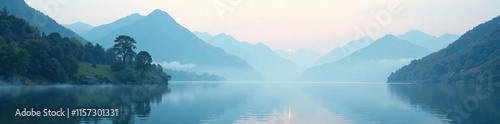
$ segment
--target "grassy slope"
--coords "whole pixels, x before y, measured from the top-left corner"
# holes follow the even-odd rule
[[[92,67],[92,65],[91,63],[83,62],[79,62],[80,67],[79,67],[77,75],[79,76],[83,75],[87,75],[94,76],[100,75],[107,78],[111,79],[115,79],[109,65],[102,65],[96,64],[96,68]]]

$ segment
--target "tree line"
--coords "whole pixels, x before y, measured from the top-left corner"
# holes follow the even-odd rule
[[[32,81],[41,82],[61,82],[76,81],[80,78],[77,74],[80,66],[79,62],[86,62],[94,64],[106,65],[110,66],[115,78],[122,82],[140,82],[152,78],[156,78],[166,83],[171,78],[168,74],[164,73],[161,65],[156,64],[152,64],[152,56],[146,51],[141,51],[138,53],[134,52],[136,41],[131,37],[123,35],[116,38],[114,46],[105,50],[100,44],[93,44],[89,42],[84,45],[76,39],[62,36],[56,32],[48,34],[42,33],[35,27],[30,25],[26,20],[13,16],[4,8],[0,13],[0,75],[8,79],[14,77],[23,77]]]

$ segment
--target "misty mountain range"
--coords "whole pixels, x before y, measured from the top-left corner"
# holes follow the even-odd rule
[[[194,56],[206,56],[207,52],[200,52],[201,49],[192,49],[188,51],[190,49],[174,49],[177,48],[202,47],[197,45],[206,43],[203,48],[212,46],[229,55],[241,60],[248,64],[249,68],[255,69],[254,74],[263,76],[260,78],[272,81],[287,81],[299,79],[303,81],[384,81],[390,73],[407,64],[413,59],[417,59],[433,52],[440,48],[444,48],[449,43],[458,38],[458,35],[448,34],[438,37],[429,35],[417,30],[412,30],[404,34],[398,36],[388,35],[375,41],[367,37],[349,42],[343,46],[335,48],[323,56],[312,51],[302,50],[298,50],[294,52],[288,52],[280,50],[274,50],[262,43],[252,44],[238,40],[227,34],[222,33],[214,36],[206,32],[191,32],[180,25],[171,17],[167,13],[160,10],[156,10],[150,14],[145,16],[137,14],[133,14],[118,20],[112,23],[96,27],[81,34],[88,39],[100,39],[96,42],[106,46],[110,46],[115,35],[122,34],[126,34],[135,38],[139,41],[147,41],[136,45],[141,48],[146,48],[154,54],[175,53],[179,53],[172,56],[162,56],[155,58],[155,61],[162,62],[175,62],[178,66],[187,65],[191,65],[185,68],[181,67],[175,69],[200,73],[210,73],[219,74],[225,77],[232,74],[206,69],[193,69],[197,66],[218,68],[224,66],[208,64]],[[229,76],[228,80],[247,80],[240,77],[232,78]],[[164,46],[178,46],[171,49],[164,49]],[[148,30],[152,32],[138,32],[135,30]],[[174,42],[175,39],[182,39],[183,42]],[[206,58],[206,60],[215,60],[212,58]],[[418,42],[421,40],[429,40],[424,42]],[[181,54],[182,52],[186,53],[193,52],[189,54]],[[99,35],[88,35],[93,33]],[[222,54],[221,51],[215,54]],[[358,78],[362,76],[366,78]]]
[[[82,33],[86,32],[94,28],[95,27],[88,24],[81,22],[76,22],[72,24],[62,25],[65,27],[73,31],[79,35],[82,35]]]
[[[48,17],[42,14],[44,18],[48,18],[46,25],[34,25],[45,32],[56,31],[67,37],[74,37],[83,42],[88,41],[101,44],[106,48],[111,47],[115,38],[119,35],[128,35],[136,39],[139,50],[146,50],[155,56],[154,61],[158,63],[164,63],[170,69],[200,73],[216,74],[224,77],[228,80],[253,80],[290,81],[298,78],[303,81],[384,81],[393,72],[414,60],[438,51],[446,47],[460,36],[452,34],[445,34],[438,37],[429,35],[417,30],[412,30],[398,36],[388,35],[378,39],[363,38],[349,42],[345,45],[333,49],[325,55],[321,55],[313,51],[299,50],[293,52],[280,50],[274,50],[262,43],[252,44],[238,40],[227,34],[222,33],[214,36],[205,32],[194,32],[187,29],[178,23],[167,12],[156,10],[147,15],[133,14],[117,20],[111,23],[93,27],[82,22],[78,22],[64,27]],[[40,12],[31,8],[21,1],[9,2],[2,0],[3,5],[17,4],[18,8],[8,8],[12,13],[30,21],[34,20],[27,15]]]
[[[408,41],[400,39],[393,35],[387,35],[371,43],[370,45],[359,50],[337,61],[331,62],[313,67],[306,70],[300,77],[302,81],[328,81],[351,82],[383,82],[390,73],[407,64],[413,59],[417,59],[431,53],[431,51],[424,47],[413,44]]]
[[[185,66],[184,70],[200,73],[208,73],[220,75],[225,77],[229,80],[263,80],[262,75],[246,62],[235,56],[228,54],[221,49],[213,46],[205,42],[198,38],[187,29],[179,24],[166,12],[159,10],[155,10],[146,16],[142,17],[132,15],[118,20],[113,23],[106,25],[110,27],[115,26],[115,30],[109,32],[101,37],[89,37],[93,35],[83,35],[90,39],[100,39],[93,42],[101,44],[105,47],[111,47],[116,36],[121,35],[127,35],[133,37],[137,42],[136,46],[142,50],[146,50],[156,56],[153,61],[160,62],[176,62],[182,65],[193,65],[191,66]],[[90,31],[105,32],[110,28],[100,28],[98,27]],[[124,23],[120,23],[124,20],[130,20],[134,21],[127,25]],[[115,22],[121,24],[114,24]]]
[[[285,81],[294,80],[295,76],[296,78],[300,72],[299,67],[291,61],[283,58],[272,50],[272,49],[262,43],[258,43],[254,45],[247,42],[238,41],[231,36],[223,33],[221,33],[208,39],[206,42],[216,47],[222,48],[226,52],[230,54],[235,55],[240,58],[244,60],[257,69],[260,73],[264,75],[267,80],[272,81]],[[208,33],[195,33],[201,39],[206,39],[211,36],[206,35]],[[203,37],[204,34],[206,37]]]
[[[479,25],[468,31],[457,40],[449,45],[447,47],[420,59],[413,61],[409,64],[404,66],[393,73],[388,78],[387,82],[406,82],[429,83],[469,83],[473,84],[496,83],[500,82],[500,16],[493,18],[493,19]]]

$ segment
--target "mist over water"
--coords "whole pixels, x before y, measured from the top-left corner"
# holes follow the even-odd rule
[[[465,122],[500,122],[500,120],[488,116],[498,115],[500,111],[493,106],[498,104],[500,94],[496,92],[499,87],[493,86],[495,92],[491,92],[489,96],[479,101],[476,109],[470,111],[464,108],[471,116],[464,118],[456,118],[456,114],[452,113],[447,115],[446,111],[455,104],[461,104],[469,96],[474,96],[475,89],[482,85],[460,85],[454,86],[439,84],[413,84],[409,83],[389,84],[383,82],[375,83],[310,83],[304,82],[300,83],[244,82],[173,82],[168,85],[95,85],[91,86],[79,85],[18,86],[2,87],[0,94],[1,104],[0,123],[7,123],[21,122],[26,123],[34,122],[47,123],[86,123],[90,122],[107,123],[136,123],[141,124],[164,123],[183,123],[187,124],[206,123],[236,123],[240,124],[251,123],[353,123],[454,123],[458,121]],[[73,117],[69,118],[49,117],[14,117],[15,110],[25,108],[41,109],[46,108],[116,108],[120,109],[122,115],[118,117]]]

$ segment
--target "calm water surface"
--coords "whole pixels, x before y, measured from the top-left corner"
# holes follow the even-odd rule
[[[301,124],[364,123],[403,123],[407,124],[454,123],[500,123],[500,90],[498,85],[466,85],[434,84],[414,84],[358,83],[277,83],[243,82],[234,83],[228,82],[173,82],[168,85],[100,85],[95,86],[79,85],[33,86],[0,86],[0,124],[15,123],[128,123],[147,124],[170,123],[176,124],[219,123],[253,124],[257,123],[268,124]],[[67,108],[71,109],[82,108],[91,108],[98,109],[117,108],[120,112],[118,117],[100,117],[96,116],[86,117],[14,117],[16,109],[33,108],[37,110]]]

